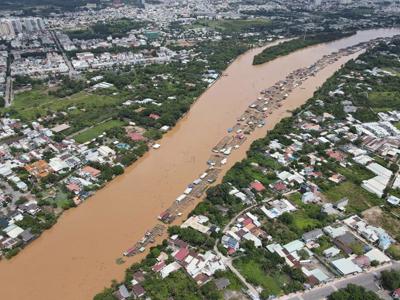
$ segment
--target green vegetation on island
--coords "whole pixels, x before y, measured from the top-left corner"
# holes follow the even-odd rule
[[[265,63],[270,61],[278,57],[290,54],[290,53],[304,48],[310,46],[318,44],[332,41],[353,35],[356,32],[326,32],[318,34],[312,35],[302,37],[287,41],[275,46],[264,49],[261,53],[255,56],[253,61],[253,65],[257,65]]]

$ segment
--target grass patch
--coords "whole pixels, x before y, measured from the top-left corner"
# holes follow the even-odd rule
[[[385,167],[389,166],[388,165],[388,162],[383,158],[379,156],[376,155],[371,157],[375,160],[375,162]],[[372,177],[375,175],[371,176]]]
[[[304,231],[309,229],[310,228],[314,228],[318,226],[320,224],[318,220],[310,218],[306,213],[304,210],[298,210],[292,215],[294,216],[293,225],[296,226],[297,229],[303,232]]]
[[[362,181],[374,177],[374,174],[370,171],[362,166],[358,165],[352,165],[354,166],[343,168],[345,167],[341,167],[341,166],[336,169],[336,171],[344,176],[349,180],[357,184],[361,184]]]
[[[1,110],[4,112],[9,112],[13,116],[20,118],[26,121],[31,121],[49,114],[53,112],[67,112],[69,121],[73,126],[83,128],[81,127],[89,126],[96,124],[111,116],[113,111],[115,111],[115,107],[124,101],[121,97],[109,95],[102,95],[94,93],[80,92],[68,97],[62,98],[58,98],[48,94],[48,90],[43,87],[39,87],[32,90],[16,94],[15,98],[11,107]],[[69,110],[70,106],[78,108],[74,110]]]
[[[368,103],[374,110],[375,111],[379,110],[380,111],[386,111],[395,109],[399,107],[400,103],[400,92],[396,91],[375,91],[368,94]]]
[[[258,285],[262,287],[272,294],[277,295],[281,294],[282,291],[280,287],[280,281],[264,272],[261,267],[256,261],[251,260],[247,261],[239,260],[235,263],[239,269],[241,274],[250,282],[254,284]]]
[[[230,271],[227,271],[223,272],[218,272],[216,276],[214,277],[218,278],[222,278],[223,277],[228,279],[230,283],[227,289],[237,291],[241,291],[244,287],[243,285],[236,275]]]
[[[287,199],[298,207],[303,207],[304,205],[304,204],[301,199],[302,197],[302,195],[298,192],[294,192],[296,193],[293,193],[287,196]]]
[[[325,250],[333,246],[333,244],[329,238],[330,237],[324,236],[323,236],[318,239],[318,241],[319,247],[313,249],[314,252],[321,256]]]
[[[391,73],[395,75],[396,76],[400,76],[400,71],[396,70],[397,69],[387,67],[383,67],[382,69]]]
[[[175,299],[199,300],[204,298],[201,295],[200,290],[194,281],[185,274],[182,270],[177,270],[179,271],[174,272],[167,277],[163,279],[160,277],[151,277],[147,279],[143,282],[143,286],[146,291],[149,298],[156,300],[168,299],[172,297]]]
[[[84,143],[89,141],[97,137],[103,133],[105,131],[114,128],[119,127],[125,124],[123,121],[117,120],[112,120],[105,122],[93,127],[86,130],[73,137],[77,143]]]
[[[384,211],[381,218],[381,226],[391,234],[394,238],[399,239],[400,237],[400,220],[389,212]]]
[[[392,245],[388,248],[387,253],[396,260],[400,260],[400,245]]]
[[[349,198],[349,204],[347,208],[347,211],[353,212],[357,213],[376,205],[380,205],[382,201],[374,195],[368,192],[359,186],[349,181],[347,181],[333,187],[324,193],[330,201],[335,202],[345,197]]]

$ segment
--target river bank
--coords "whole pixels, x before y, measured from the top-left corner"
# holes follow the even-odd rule
[[[126,265],[115,265],[115,259],[135,240],[139,240],[145,231],[156,224],[156,218],[161,211],[167,208],[182,191],[190,180],[200,175],[204,169],[204,163],[208,158],[210,149],[216,145],[236,119],[254,100],[261,90],[284,78],[289,73],[299,68],[309,66],[324,55],[341,48],[380,36],[390,36],[400,32],[392,30],[376,30],[359,33],[355,36],[331,43],[311,47],[256,67],[251,65],[252,59],[261,49],[253,49],[241,56],[230,65],[226,72],[230,76],[224,76],[202,95],[186,116],[159,143],[163,146],[157,151],[151,151],[126,170],[126,174],[116,179],[78,209],[66,213],[55,227],[46,233],[11,262],[0,262],[1,285],[4,297],[8,299],[52,299],[56,296],[60,299],[89,299],[112,279],[121,279]],[[256,130],[237,151],[233,152],[221,173],[225,172],[237,161],[245,157],[245,153],[252,141],[262,136],[293,109],[304,103],[321,84],[351,57],[346,57],[320,72],[318,76],[308,80],[288,97],[284,104],[270,116],[266,125]],[[141,258],[137,256],[128,263]]]

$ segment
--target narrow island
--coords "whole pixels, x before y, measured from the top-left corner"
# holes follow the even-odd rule
[[[297,38],[287,41],[275,46],[267,48],[259,54],[255,56],[253,61],[253,65],[259,65],[273,60],[281,56],[287,55],[295,51],[311,46],[322,43],[330,42],[336,40],[350,36],[355,34],[355,31],[350,31],[346,32],[326,32]]]

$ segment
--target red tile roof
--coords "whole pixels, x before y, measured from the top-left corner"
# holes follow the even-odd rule
[[[136,141],[143,141],[145,138],[139,133],[136,132],[132,132],[128,134],[129,138],[131,138],[131,140]]]
[[[245,226],[249,224],[252,223],[252,219],[251,218],[247,218],[241,223]]]
[[[90,166],[85,166],[82,170],[82,172],[89,174],[94,177],[97,177],[101,172],[101,171],[94,168]]]
[[[157,114],[152,113],[152,114],[149,115],[149,117],[155,120],[159,119],[161,117]]]
[[[250,185],[250,187],[258,192],[261,192],[265,190],[265,188],[263,184],[258,181],[253,181]]]
[[[69,191],[76,192],[80,192],[81,190],[81,188],[79,187],[80,186],[74,183],[69,183],[66,187]]]
[[[400,297],[400,288],[396,288],[398,289],[394,290],[393,295],[395,297]]]
[[[132,286],[132,290],[133,292],[136,297],[140,297],[144,295],[145,294],[145,290],[144,289],[140,284],[137,284]]]
[[[188,255],[189,254],[189,250],[186,248],[180,248],[178,252],[174,255],[175,259],[179,261],[183,261]]]
[[[286,189],[287,188],[286,184],[285,184],[282,182],[278,182],[274,184],[274,189],[278,191],[282,191]]]
[[[228,255],[230,255],[236,252],[237,251],[233,248],[229,247],[228,249],[228,253],[227,251]]]
[[[164,268],[165,264],[165,263],[166,262],[162,261],[157,263],[152,267],[152,269],[154,272],[158,272]]]

